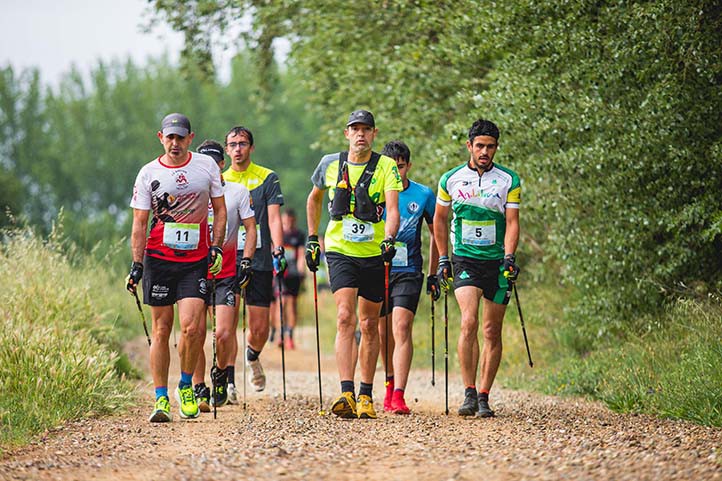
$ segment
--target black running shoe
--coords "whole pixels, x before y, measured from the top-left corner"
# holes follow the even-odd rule
[[[194,387],[194,392],[198,406],[201,412],[210,412],[210,389],[204,384],[196,384]]]
[[[458,410],[458,414],[461,416],[474,416],[479,407],[478,400],[476,391],[471,391],[471,390],[465,394],[465,398],[463,403]]]
[[[212,405],[219,407],[225,405],[228,401],[228,378],[226,369],[220,369],[216,367],[211,369],[211,376],[213,380],[213,393],[211,401]]]
[[[495,415],[494,411],[490,409],[489,405],[487,400],[481,399],[478,402],[478,409],[474,416],[482,418],[494,417]]]

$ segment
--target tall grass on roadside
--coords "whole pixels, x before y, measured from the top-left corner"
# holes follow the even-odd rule
[[[118,371],[119,356],[110,345],[120,343],[113,327],[121,317],[109,307],[115,296],[109,293],[109,275],[100,263],[78,259],[72,263],[73,248],[54,235],[48,240],[39,239],[29,228],[3,231],[0,246],[0,276],[3,280],[3,287],[0,291],[0,389],[4,397],[0,408],[0,449],[27,442],[33,435],[71,419],[109,413],[125,404],[124,394],[129,388]]]
[[[545,389],[552,393],[588,396],[605,402],[610,408],[622,412],[644,412],[675,419],[683,419],[706,425],[722,426],[722,308],[719,297],[711,296],[705,300],[682,299],[675,301],[644,335],[629,337],[583,358],[570,357],[559,364],[556,371],[548,377]]]

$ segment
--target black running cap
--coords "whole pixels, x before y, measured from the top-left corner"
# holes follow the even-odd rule
[[[224,155],[223,150],[219,148],[212,145],[206,145],[198,148],[199,153],[207,155],[211,157],[218,163],[224,161]]]
[[[164,136],[175,134],[184,137],[188,136],[191,131],[191,125],[189,120],[185,115],[178,113],[171,113],[164,117],[161,124],[161,131]]]
[[[350,114],[348,121],[346,125],[347,127],[353,124],[359,123],[368,125],[375,128],[375,122],[373,114],[371,112],[364,110],[356,110]]]

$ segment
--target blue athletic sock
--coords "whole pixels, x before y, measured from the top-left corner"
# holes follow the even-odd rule
[[[256,351],[249,346],[247,347],[246,356],[248,361],[254,361],[258,360],[260,353],[260,351]]]
[[[286,330],[286,335],[288,338],[292,338],[293,336],[293,328],[289,327],[287,327]]]
[[[192,373],[189,373],[181,371],[181,375],[179,383],[179,388],[182,388],[187,387],[192,385]]]
[[[364,395],[368,395],[366,396],[372,397],[372,391],[373,385],[368,383],[360,382],[360,387],[359,396]]]
[[[168,387],[166,386],[158,386],[156,387],[155,388],[155,392],[156,400],[163,396],[167,397],[168,399]]]
[[[229,384],[235,384],[235,380],[234,376],[235,372],[235,366],[233,365],[228,365],[226,368],[227,375]]]
[[[341,381],[341,389],[342,393],[349,392],[353,394],[355,391],[354,381],[352,380],[348,380],[346,381]]]
[[[401,388],[396,388],[395,387],[394,392],[399,392],[404,393],[405,390]]]

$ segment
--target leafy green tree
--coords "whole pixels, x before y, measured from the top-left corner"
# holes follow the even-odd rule
[[[722,22],[718,1],[598,2],[575,0],[563,2],[521,0],[503,3],[406,1],[344,2],[339,0],[266,2],[249,0],[241,2],[211,1],[157,1],[153,3],[173,27],[208,40],[223,33],[232,18],[251,23],[242,36],[260,57],[266,56],[274,37],[283,36],[294,42],[288,63],[301,80],[323,122],[319,137],[326,150],[343,146],[338,127],[351,109],[366,106],[378,114],[381,140],[398,136],[409,142],[422,175],[433,180],[446,168],[464,160],[464,132],[473,119],[483,116],[497,121],[503,131],[498,160],[520,172],[524,181],[523,249],[550,267],[560,282],[576,285],[580,295],[568,317],[584,351],[595,338],[606,338],[628,329],[643,331],[651,325],[629,326],[630,319],[655,312],[667,297],[692,293],[686,286],[697,285],[700,291],[722,288],[722,216],[716,196],[721,187],[722,65]],[[212,41],[196,42],[197,53],[207,54]]]

